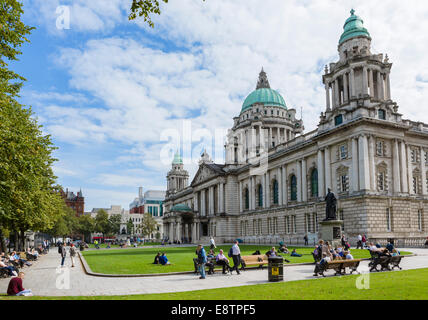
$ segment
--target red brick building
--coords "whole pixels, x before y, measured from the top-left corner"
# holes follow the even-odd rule
[[[82,216],[84,213],[84,199],[81,189],[75,196],[74,192],[68,191],[68,187],[65,192],[61,189],[60,193],[65,202],[68,207],[72,209],[76,212],[76,216]]]

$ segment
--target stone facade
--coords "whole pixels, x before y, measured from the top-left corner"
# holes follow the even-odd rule
[[[323,81],[326,91],[326,109],[320,116],[320,121],[316,130],[303,135],[303,122],[295,118],[295,110],[287,108],[281,99],[269,99],[269,95],[277,95],[270,87],[264,70],[260,73],[256,91],[247,98],[240,115],[234,119],[234,126],[228,133],[226,147],[226,163],[222,165],[214,164],[204,152],[199,169],[191,184],[175,188],[176,184],[169,180],[165,206],[164,227],[170,239],[183,241],[182,229],[176,229],[186,221],[187,239],[197,243],[212,235],[220,242],[241,238],[247,243],[276,243],[280,240],[295,242],[308,234],[310,245],[318,240],[319,224],[325,217],[325,195],[330,188],[338,199],[338,215],[344,221],[343,230],[353,244],[358,234],[365,234],[372,239],[399,238],[421,238],[427,236],[428,200],[428,124],[403,119],[398,106],[391,98],[390,74],[392,66],[387,55],[371,53],[371,38],[366,29],[362,29],[363,21],[352,12],[345,25],[346,37],[338,46],[339,61],[326,66]],[[182,203],[192,209],[185,214],[172,211],[174,205]],[[175,163],[168,177],[172,177],[177,168]],[[258,96],[260,101],[252,101]]]

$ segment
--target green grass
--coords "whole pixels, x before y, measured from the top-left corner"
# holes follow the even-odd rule
[[[163,247],[161,248],[149,248],[135,249],[84,251],[83,254],[92,271],[96,273],[113,274],[145,274],[162,273],[194,271],[193,260],[196,256],[195,253],[196,247]],[[283,257],[293,263],[301,263],[314,262],[311,253],[313,248],[297,248],[297,252],[304,255],[301,257],[290,257],[290,255],[283,255]],[[251,254],[258,249],[263,254],[271,248],[271,246],[245,245],[240,246],[242,256]],[[155,256],[159,251],[166,253],[168,259],[171,264],[166,266],[152,264]],[[355,259],[370,257],[368,250],[352,249],[351,251]],[[230,246],[225,246],[223,248],[226,256]],[[290,246],[289,251],[293,250]],[[220,248],[218,246],[216,253]]]
[[[153,246],[157,246],[162,244],[160,242],[158,243],[150,243],[140,244],[139,247]],[[105,244],[99,244],[99,247],[102,248],[106,248],[107,246],[107,244],[103,243]],[[94,249],[95,249],[95,245],[93,244],[88,244],[89,248]],[[119,245],[111,245],[111,248],[120,248]],[[133,248],[133,245],[127,248]]]
[[[370,288],[366,290],[360,290],[356,288],[356,282],[358,275],[349,276],[331,277],[319,279],[265,284],[241,287],[225,288],[176,293],[118,296],[72,297],[27,297],[0,297],[0,300],[10,300],[14,299],[25,300],[128,300],[316,300],[424,300],[428,299],[428,269],[417,269],[417,270],[371,273],[369,282]]]

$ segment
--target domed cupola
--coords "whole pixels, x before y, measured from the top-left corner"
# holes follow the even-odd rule
[[[245,100],[242,107],[241,113],[252,107],[255,104],[262,104],[265,106],[270,106],[281,107],[287,110],[287,107],[284,98],[275,90],[271,89],[266,74],[262,68],[262,70],[259,75],[259,79],[257,85],[256,90],[251,93]]]
[[[371,41],[371,37],[368,31],[364,26],[364,22],[359,16],[355,15],[355,11],[353,8],[350,13],[351,13],[351,17],[348,18],[345,23],[344,27],[344,31],[340,38],[339,43],[339,45],[350,39],[358,37],[363,37],[367,38]]]

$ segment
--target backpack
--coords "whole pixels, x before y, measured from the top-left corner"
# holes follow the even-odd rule
[[[230,259],[233,255],[233,248],[230,248],[229,252],[228,253],[228,257],[230,257]]]
[[[62,254],[62,251],[61,246],[58,246],[58,253],[61,254]]]

